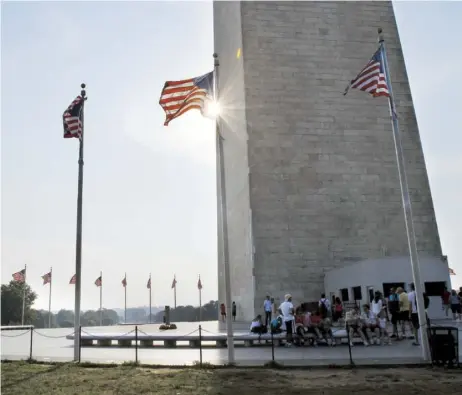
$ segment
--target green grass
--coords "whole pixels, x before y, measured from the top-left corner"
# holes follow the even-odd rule
[[[10,362],[1,364],[1,394],[29,395],[52,394],[118,394],[197,395],[211,394],[222,395],[256,395],[260,394],[279,395],[368,395],[394,394],[398,392],[407,395],[433,395],[441,393],[458,393],[462,387],[462,371],[420,368],[358,369],[318,369],[314,370],[278,369],[242,369],[238,368],[226,369],[193,368],[161,369],[142,367],[131,364],[109,367],[101,367],[93,365],[56,364],[52,365],[21,362]]]

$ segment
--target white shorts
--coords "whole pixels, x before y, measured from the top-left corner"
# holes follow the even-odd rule
[[[385,318],[381,318],[380,320],[379,318],[379,325],[380,329],[386,329],[386,320]]]

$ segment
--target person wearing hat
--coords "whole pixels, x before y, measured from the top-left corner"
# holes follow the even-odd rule
[[[286,327],[287,339],[286,347],[291,347],[293,342],[294,320],[294,307],[292,303],[292,296],[289,294],[285,294],[285,301],[281,303],[280,307],[279,307],[282,313],[284,323]]]

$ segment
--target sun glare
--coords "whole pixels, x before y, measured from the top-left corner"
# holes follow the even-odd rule
[[[211,117],[216,117],[220,115],[220,107],[219,103],[215,101],[211,101],[207,109]]]

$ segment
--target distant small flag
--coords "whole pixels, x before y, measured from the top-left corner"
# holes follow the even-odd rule
[[[198,281],[197,286],[199,290],[202,290],[202,283],[200,277],[199,277]]]
[[[69,284],[76,284],[76,274],[74,274],[70,280]]]
[[[449,274],[452,275],[456,275],[455,271],[451,268],[449,268]]]
[[[239,59],[240,59],[241,55],[241,48],[239,48],[237,49],[236,58]]]
[[[344,94],[345,96],[350,88],[355,89],[369,93],[375,97],[383,96],[390,97],[389,91],[383,67],[381,47],[379,48],[365,67],[361,71],[356,78],[352,80],[345,90]]]
[[[43,281],[43,285],[45,285],[51,282],[51,279],[52,273],[50,272],[42,276]]]
[[[151,289],[151,278],[149,278],[147,284],[147,288],[150,289]]]
[[[102,276],[98,277],[95,281],[95,285],[98,287],[101,287],[102,285]]]
[[[12,275],[14,281],[22,283],[25,282],[26,269],[22,269],[22,270],[13,274]]]
[[[122,286],[125,288],[127,285],[127,281],[125,276],[124,279],[122,281]]]
[[[63,113],[63,120],[64,138],[80,138],[82,133],[83,127],[82,128],[83,105],[84,101],[82,97],[78,96],[69,106]]]
[[[173,289],[176,288],[177,281],[175,276],[174,279],[173,279],[171,288]]]
[[[192,109],[196,109],[200,110],[203,116],[207,116],[206,107],[208,103],[213,100],[213,81],[214,83],[213,71],[201,76],[185,80],[175,81],[167,81],[164,85],[159,102],[166,114],[166,119],[163,125],[167,126],[169,122]]]

